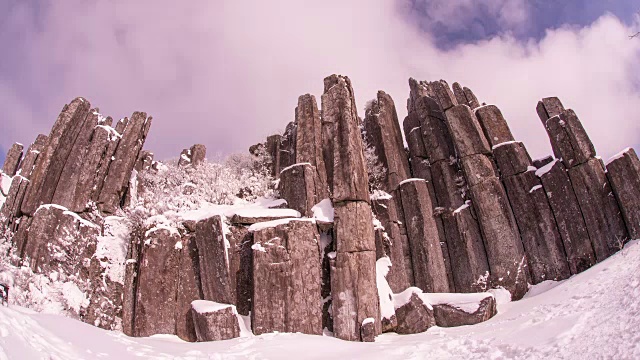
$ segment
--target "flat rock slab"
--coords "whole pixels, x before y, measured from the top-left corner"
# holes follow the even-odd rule
[[[554,216],[558,230],[563,242],[570,269],[572,274],[576,274],[589,268],[596,263],[596,259],[579,203],[573,188],[566,169],[561,161],[554,160],[540,169],[535,173],[541,180]]]
[[[608,177],[615,195],[617,199],[631,239],[636,239],[640,238],[640,161],[634,149],[628,148],[616,156],[606,165]]]
[[[237,313],[235,306],[228,304],[222,304],[210,301],[202,300],[196,300],[191,303],[191,314],[193,318],[193,322],[198,342],[215,341],[226,340],[236,338],[240,336],[240,328]]]
[[[495,298],[491,294],[485,293],[478,293],[474,294],[425,294],[431,303],[436,324],[441,327],[454,327],[468,325],[474,325],[488,320],[496,315],[497,311]]]

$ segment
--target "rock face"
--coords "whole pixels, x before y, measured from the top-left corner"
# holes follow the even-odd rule
[[[629,148],[625,150],[612,159],[606,166],[608,178],[611,184],[612,189],[620,205],[620,209],[631,239],[636,239],[640,238],[640,162],[634,149]]]
[[[408,302],[395,309],[398,324],[395,331],[399,334],[415,334],[423,332],[436,325],[432,306],[421,298],[419,289],[411,288],[404,291],[411,292]]]
[[[475,113],[483,130],[485,135],[491,146],[515,140],[505,119],[500,110],[494,105],[488,105],[476,108]]]
[[[23,145],[18,143],[14,143],[8,151],[6,155],[2,170],[3,173],[9,176],[14,176],[18,170],[23,153]]]
[[[429,294],[429,298],[443,298],[454,302],[445,302],[433,301],[432,303],[434,316],[436,325],[440,327],[454,327],[468,325],[474,325],[488,320],[494,316],[497,312],[495,298],[490,294]],[[479,300],[477,295],[485,295],[483,299]]]
[[[220,216],[214,216],[198,222],[196,226],[195,239],[198,249],[200,272],[200,276],[202,287],[202,292],[205,300],[228,304],[232,302],[232,285],[229,270],[229,258],[228,251],[224,236],[222,224],[222,220]]]
[[[221,304],[209,301],[200,300],[192,301],[191,308],[191,312],[198,342],[226,340],[239,337],[240,331],[237,314],[235,306],[226,304]]]
[[[400,191],[404,212],[404,217],[410,246],[415,282],[416,286],[428,292],[449,292],[449,285],[443,256],[439,241],[438,230],[432,214],[432,205],[425,181],[421,179],[410,179],[400,183]]]
[[[541,182],[534,173],[535,167],[532,167],[530,158],[523,144],[519,142],[511,141],[493,147],[494,156],[500,169],[501,175],[519,230],[522,242],[527,256],[532,283],[536,284],[546,280],[562,280],[571,276],[562,240],[557,227],[555,218]]]
[[[253,330],[256,335],[274,331],[287,332],[301,332],[307,334],[322,334],[321,264],[318,244],[319,236],[314,224],[308,221],[291,220],[285,223],[274,223],[272,227],[267,225],[253,232],[254,239],[253,252],[253,298],[251,315]]]
[[[322,96],[323,150],[327,166],[335,214],[334,225],[334,235],[336,254],[330,271],[333,326],[334,335],[342,340],[363,341],[362,323],[371,317],[374,321],[374,333],[366,332],[368,338],[376,336],[381,333],[380,315],[376,284],[376,249],[372,213],[371,213],[367,172],[364,159],[364,148],[360,130],[360,120],[357,115],[354,95],[350,80],[346,76],[332,75],[324,79],[325,90]]]
[[[296,163],[308,163],[314,167],[314,177],[316,180],[316,196],[320,199],[328,198],[328,194],[327,173],[324,158],[322,151],[322,123],[315,96],[308,94],[298,97],[298,105],[296,108],[296,122],[297,126],[296,147]]]
[[[550,205],[554,215],[559,233],[562,239],[568,262],[571,273],[574,274],[584,271],[596,263],[596,259],[578,201],[565,167],[560,161],[554,160],[540,169],[535,173],[541,180]]]
[[[110,163],[98,201],[98,207],[102,212],[110,214],[115,212],[127,188],[131,172],[132,172],[151,125],[151,117],[147,117],[147,114],[143,112],[134,112],[131,118],[128,122],[113,156],[114,158]]]
[[[488,142],[478,121],[468,106],[460,105],[450,109],[446,113],[449,128],[457,150],[460,155],[466,178],[470,185],[469,189],[472,202],[482,233],[490,271],[492,286],[502,286],[511,292],[513,299],[520,299],[527,291],[528,276],[527,261],[514,216],[509,203],[505,189],[495,174],[495,166],[491,160],[485,157],[491,153]]]
[[[317,186],[317,173],[315,167],[308,163],[300,163],[291,166],[283,170],[280,174],[280,180],[278,184],[278,188],[281,198],[285,199],[289,207],[308,217],[313,217],[312,207],[321,200],[317,194],[323,190],[320,190],[321,186]]]
[[[372,146],[379,160],[386,170],[384,175],[383,184],[383,190],[390,193],[396,190],[400,182],[410,177],[409,165],[403,144],[402,136],[396,111],[395,105],[391,97],[383,91],[379,91],[376,99],[373,100],[366,112],[364,122],[364,128],[368,144]]]

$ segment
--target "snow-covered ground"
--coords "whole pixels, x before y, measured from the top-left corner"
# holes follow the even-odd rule
[[[297,334],[271,334],[218,342],[189,344],[170,336],[159,336],[148,338],[131,338],[119,333],[106,331],[62,316],[39,314],[17,307],[0,307],[0,359],[202,359],[349,359],[354,358],[377,359],[434,359],[449,358],[472,359],[501,359],[505,358],[532,359],[580,358],[587,359],[640,359],[640,243],[634,240],[622,251],[585,272],[560,283],[546,282],[533,287],[522,301],[498,304],[499,313],[492,319],[479,325],[456,328],[431,328],[425,333],[413,335],[384,334],[378,337],[375,343],[350,343],[326,336],[313,336]]]

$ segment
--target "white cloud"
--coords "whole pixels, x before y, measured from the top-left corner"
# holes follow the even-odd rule
[[[122,0],[107,2],[68,1],[51,3],[38,30],[26,31],[13,46],[28,59],[8,77],[21,82],[34,97],[30,100],[7,91],[14,84],[0,77],[0,108],[12,115],[0,137],[3,144],[17,140],[29,143],[39,131],[48,131],[63,104],[79,94],[88,98],[105,113],[120,117],[144,109],[155,117],[147,147],[161,157],[177,155],[181,149],[197,142],[206,144],[210,153],[244,151],[252,144],[281,129],[293,118],[298,96],[309,91],[320,98],[323,77],[335,72],[351,76],[360,108],[381,89],[392,95],[403,119],[408,91],[408,76],[427,80],[444,79],[471,87],[482,101],[499,105],[518,139],[524,140],[534,157],[550,153],[548,140],[534,109],[540,97],[557,95],[580,116],[602,156],[607,156],[626,146],[640,143],[638,69],[640,41],[628,41],[630,30],[614,18],[606,15],[588,27],[561,29],[549,32],[541,41],[522,44],[508,37],[457,47],[449,51],[439,51],[425,33],[421,33],[400,15],[393,0],[351,1],[328,0],[320,2],[280,1],[187,2],[179,3],[151,1],[131,2]],[[512,23],[527,21],[526,11],[515,2],[495,1],[490,2]]]

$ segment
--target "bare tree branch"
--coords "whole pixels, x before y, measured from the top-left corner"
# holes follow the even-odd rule
[[[632,39],[636,37],[640,36],[640,32],[638,32],[634,34],[629,36],[630,39]]]

